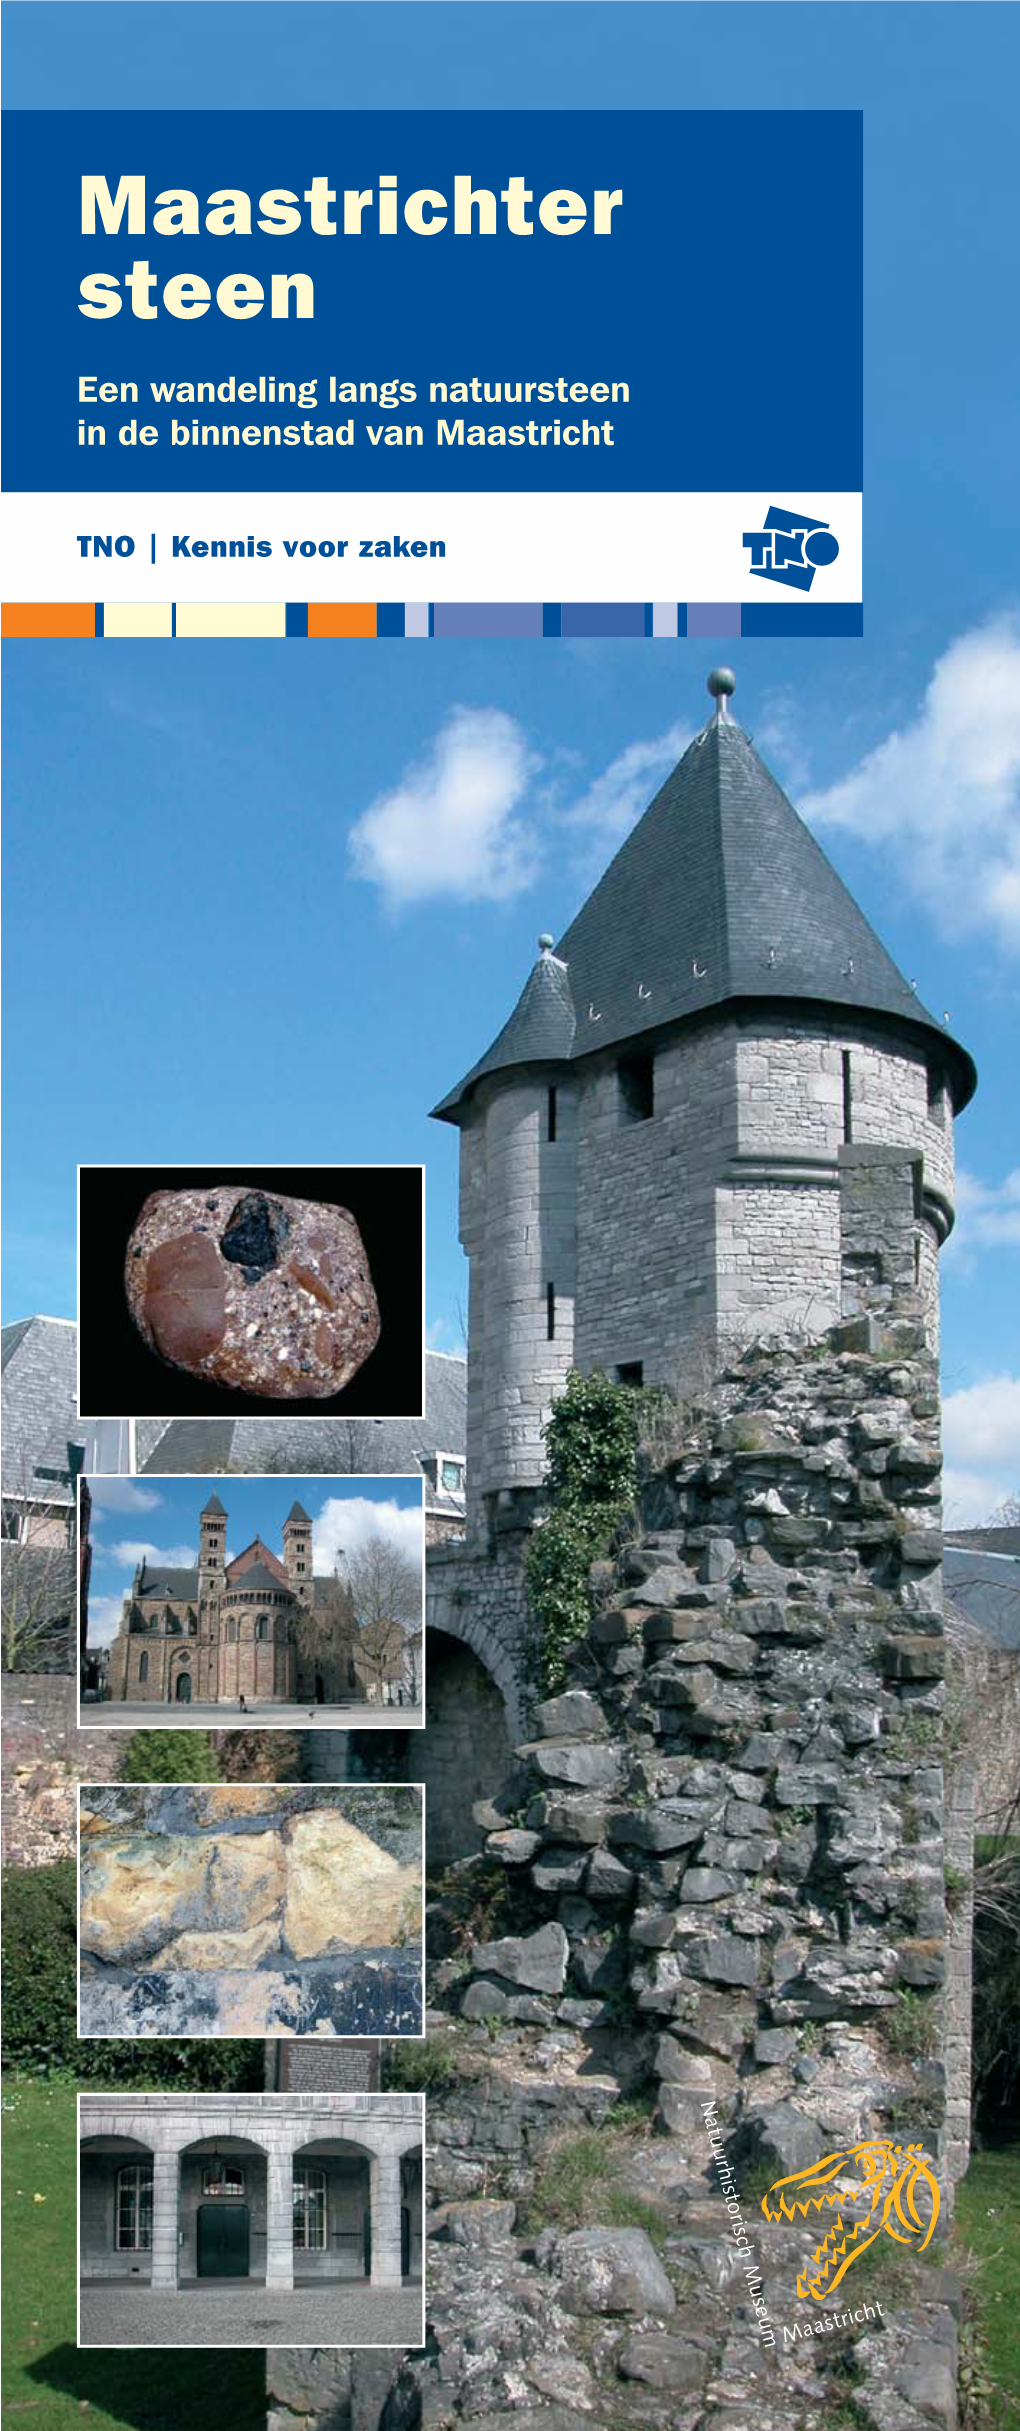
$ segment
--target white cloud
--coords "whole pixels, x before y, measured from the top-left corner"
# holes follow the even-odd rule
[[[88,1642],[91,1649],[110,1646],[118,1634],[123,1605],[123,1597],[119,1594],[96,1596],[90,1593],[88,1609]]]
[[[197,1548],[192,1544],[162,1547],[147,1541],[129,1540],[120,1540],[108,1548],[107,1558],[133,1568],[143,1560],[160,1567],[192,1568],[197,1566]]]
[[[90,1475],[88,1480],[94,1508],[98,1510],[140,1514],[159,1506],[162,1496],[150,1487],[142,1485],[129,1477],[101,1476],[95,1477]]]
[[[957,1220],[942,1257],[965,1274],[973,1271],[979,1250],[1020,1247],[1020,1168],[1014,1169],[1000,1185],[988,1185],[964,1167],[957,1170],[955,1189]]]
[[[892,733],[840,781],[807,797],[800,807],[813,824],[844,828],[887,854],[904,886],[922,903],[945,936],[985,935],[1006,949],[1020,946],[1020,618],[1003,614],[954,640],[937,663],[914,719]]]
[[[943,1411],[943,1441],[945,1464],[943,1484],[944,1514],[947,1527],[984,1524],[1009,1493],[1016,1492],[1020,1469],[1020,1377],[1002,1374],[946,1396]]]
[[[317,1575],[331,1575],[341,1551],[349,1556],[360,1550],[372,1536],[381,1536],[416,1564],[421,1562],[424,1538],[422,1508],[414,1506],[407,1508],[392,1500],[359,1495],[346,1498],[330,1498],[324,1504],[313,1528],[313,1568]]]
[[[538,857],[537,838],[522,810],[529,784],[540,765],[516,720],[502,711],[456,708],[439,731],[426,755],[406,768],[396,786],[373,801],[352,827],[348,844],[356,875],[379,886],[391,910],[443,896],[463,901],[507,901],[525,889],[534,875]]]
[[[658,737],[635,740],[622,751],[563,814],[566,825],[582,831],[601,862],[607,849],[615,849],[640,817],[691,740],[693,730],[677,722]]]

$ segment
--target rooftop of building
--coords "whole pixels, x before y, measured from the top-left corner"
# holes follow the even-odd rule
[[[511,1017],[487,1051],[433,1111],[455,1122],[482,1077],[526,1065],[574,1062],[613,1045],[635,1045],[727,1005],[805,1003],[867,1016],[921,1038],[945,1070],[957,1109],[969,1100],[977,1080],[972,1062],[903,976],[810,831],[726,707],[734,682],[725,669],[708,678],[716,711],[689,746],[555,948],[551,937],[540,940],[540,954]]]

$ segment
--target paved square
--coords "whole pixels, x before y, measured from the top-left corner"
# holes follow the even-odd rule
[[[85,2346],[392,2346],[403,2349],[420,2347],[424,2332],[422,2282],[405,2282],[401,2288],[375,2288],[363,2281],[298,2286],[291,2290],[267,2289],[251,2280],[185,2283],[176,2291],[155,2291],[137,2284],[88,2282],[81,2287],[80,2345]]]

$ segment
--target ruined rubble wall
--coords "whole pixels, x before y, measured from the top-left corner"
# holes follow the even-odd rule
[[[762,1343],[725,1369],[707,1406],[689,1413],[684,1450],[646,1483],[643,1534],[599,1580],[602,1604],[574,1658],[571,1690],[537,1709],[539,1735],[522,1750],[529,1792],[514,1788],[514,1820],[487,1844],[535,1894],[540,1982],[526,1936],[475,1945],[466,2013],[520,2019],[583,1993],[597,2034],[622,1963],[638,2027],[649,2030],[661,2125],[684,2137],[701,2128],[703,2103],[714,2099],[727,2131],[791,2168],[867,2135],[914,2136],[957,2174],[965,2164],[963,2077],[969,2058],[965,2003],[953,2003],[954,2135],[947,2155],[942,1988],[946,1979],[939,1405],[937,1380],[919,1311],[881,1326],[873,1319],[842,1325],[815,1344]]]

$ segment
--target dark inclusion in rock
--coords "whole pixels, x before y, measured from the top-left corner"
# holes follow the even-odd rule
[[[288,1236],[289,1220],[282,1206],[261,1192],[249,1192],[238,1201],[220,1240],[221,1253],[225,1259],[243,1268],[245,1283],[255,1283],[276,1266]]]

